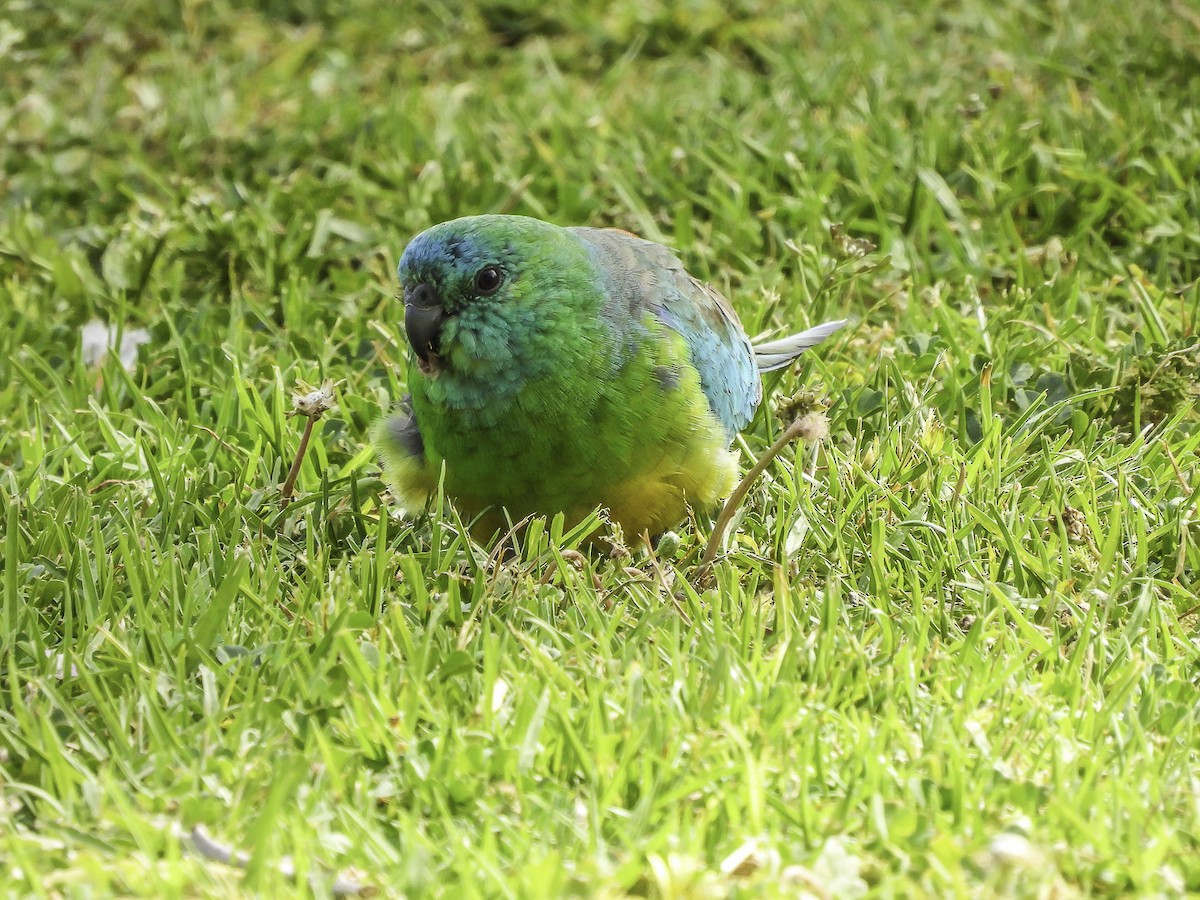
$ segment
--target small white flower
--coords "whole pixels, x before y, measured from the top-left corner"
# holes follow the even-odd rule
[[[85,325],[81,332],[81,355],[84,365],[89,367],[100,365],[111,350],[116,349],[122,365],[127,371],[133,371],[136,365],[138,353],[138,347],[150,341],[150,333],[144,328],[122,330],[119,348],[114,348],[118,333],[117,329],[99,320],[92,320]]]
[[[293,394],[293,410],[291,414],[316,419],[323,414],[336,408],[334,397],[334,390],[337,384],[331,379],[327,379],[319,386],[314,388],[302,382],[298,382],[297,390]]]
[[[1024,868],[1034,868],[1040,866],[1044,858],[1040,850],[1032,844],[1028,838],[1021,834],[1006,830],[994,836],[987,847],[987,856],[994,866]]]

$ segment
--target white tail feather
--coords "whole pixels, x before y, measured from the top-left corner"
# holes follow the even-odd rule
[[[806,350],[820,343],[847,324],[849,320],[844,319],[824,323],[804,331],[775,340],[754,344],[753,348],[758,369],[762,372],[770,372],[787,366]]]

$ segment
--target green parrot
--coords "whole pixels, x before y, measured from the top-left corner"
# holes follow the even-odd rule
[[[732,490],[739,466],[730,442],[751,420],[762,399],[761,372],[778,370],[846,324],[838,320],[777,340],[752,345],[726,298],[690,275],[669,249],[619,230],[559,226],[525,216],[485,215],[457,219],[428,228],[409,243],[399,263],[410,355],[408,390],[397,412],[380,420],[373,435],[387,479],[404,508],[419,511],[444,475],[444,490],[462,512],[477,520],[474,532],[482,536],[530,514],[564,514],[569,526],[603,506],[628,536],[656,535],[682,521],[688,507],[711,508]]]

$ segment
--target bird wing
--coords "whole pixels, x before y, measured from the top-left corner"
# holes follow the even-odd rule
[[[761,400],[762,390],[753,348],[729,302],[717,291],[688,274],[680,260],[666,247],[615,229],[574,228],[570,229],[589,246],[602,274],[606,278],[607,314],[612,319],[618,333],[628,333],[631,325],[636,328],[647,311],[683,338],[712,413],[719,419],[730,439],[750,422]]]
[[[412,512],[420,511],[437,486],[437,476],[426,458],[424,440],[412,410],[411,395],[406,395],[393,413],[378,420],[373,429],[373,443],[377,447],[386,479],[394,491],[400,505]]]

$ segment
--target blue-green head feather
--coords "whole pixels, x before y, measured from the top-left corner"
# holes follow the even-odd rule
[[[463,218],[437,225],[414,238],[403,253],[397,272],[404,292],[406,330],[419,371],[440,383],[435,393],[448,393],[445,401],[458,405],[487,402],[495,405],[553,364],[557,344],[574,336],[565,320],[593,313],[600,300],[583,247],[563,228],[531,218],[498,215]]]

